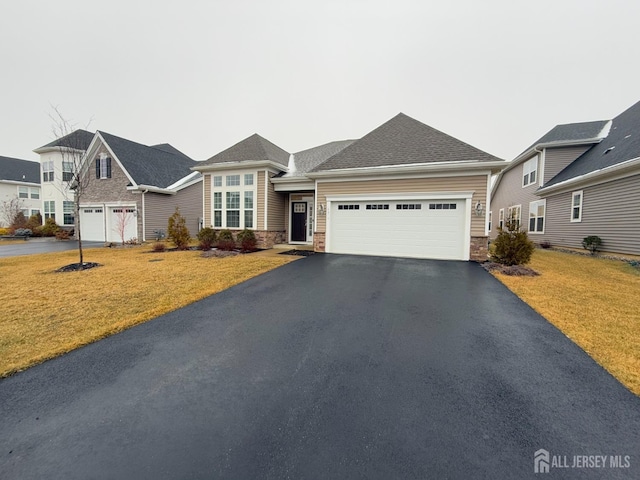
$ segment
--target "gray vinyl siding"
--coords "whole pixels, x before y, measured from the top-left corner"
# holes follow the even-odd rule
[[[567,147],[557,148],[549,148],[545,149],[545,162],[543,176],[543,182],[546,183],[576,159],[590,148],[590,144],[586,146]]]
[[[603,240],[603,251],[618,253],[640,255],[640,174],[630,177],[584,188],[576,188],[575,190],[547,197],[546,203],[545,234],[532,236],[533,241],[547,240],[554,246],[563,247],[582,248],[581,242],[584,237],[591,235],[598,235]],[[583,190],[582,222],[570,222],[572,192]]]
[[[521,205],[521,215],[522,225],[526,228],[528,224],[529,208],[529,203],[541,199],[535,193],[539,187],[538,183],[522,188],[523,165],[519,164],[504,174],[493,196],[489,210],[492,212],[492,228],[489,235],[492,240],[497,236],[499,221],[499,210],[504,209],[506,219],[509,207],[516,205]]]
[[[170,195],[148,192],[145,195],[144,201],[145,207],[145,226],[146,236],[145,240],[150,241],[154,239],[154,230],[163,230],[166,234],[169,217],[174,213],[176,207],[180,208],[180,213],[184,216],[191,236],[197,235],[199,224],[199,219],[203,217],[203,186],[202,182],[198,182],[179,191],[174,195]]]

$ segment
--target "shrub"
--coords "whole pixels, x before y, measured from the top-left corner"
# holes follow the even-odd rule
[[[163,252],[166,250],[166,246],[165,243],[161,242],[157,242],[153,244],[152,249],[155,252]]]
[[[32,230],[34,236],[41,236],[42,217],[39,213],[34,215],[30,216],[27,222],[26,227]]]
[[[0,236],[10,235],[11,233],[9,229],[8,228],[4,228],[0,227]]]
[[[14,235],[17,236],[24,237],[28,237],[32,235],[32,231],[30,229],[24,228],[19,228],[14,231]]]
[[[138,240],[136,237],[132,237],[124,242],[125,245],[138,245]]]
[[[200,243],[200,250],[207,250],[211,249],[214,244],[216,240],[216,231],[209,227],[205,227],[198,232],[197,237]]]
[[[68,230],[60,229],[55,234],[55,238],[58,240],[68,240],[70,237],[70,233]]]
[[[253,231],[254,230],[245,229],[237,234],[237,239],[240,243],[242,251],[252,251],[256,250],[257,240]]]
[[[223,229],[218,236],[217,248],[221,250],[225,250],[229,251],[235,249],[235,243],[232,232],[227,229]]]
[[[191,239],[189,231],[186,225],[186,220],[180,213],[177,206],[174,213],[169,219],[168,224],[168,237],[176,246],[179,250],[187,250],[189,247],[189,243]]]
[[[22,212],[23,211],[18,211],[20,212],[17,212],[13,219],[11,226],[10,224],[10,229],[15,230],[19,230],[28,228],[27,227],[27,220],[25,216]]]
[[[57,232],[61,230],[61,227],[58,226],[53,218],[47,218],[44,225],[41,228],[41,232],[43,236],[45,236],[49,237],[54,236]]]
[[[552,247],[551,243],[547,240],[540,242],[540,247],[544,249],[548,249]]]
[[[601,246],[602,242],[601,238],[597,236],[588,236],[583,239],[582,244],[583,248],[590,251],[594,256]]]
[[[507,219],[505,223],[505,228],[498,228],[498,237],[493,241],[494,250],[491,258],[496,262],[508,266],[525,264],[529,262],[535,247],[534,243],[529,239],[527,233],[521,229],[517,221]]]

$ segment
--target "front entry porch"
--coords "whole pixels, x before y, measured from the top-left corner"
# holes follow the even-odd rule
[[[312,246],[313,242],[314,214],[315,198],[313,192],[304,192],[300,193],[289,193],[287,200],[287,227],[287,242],[291,245],[307,245]]]

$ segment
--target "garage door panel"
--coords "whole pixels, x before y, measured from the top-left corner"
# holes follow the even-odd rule
[[[447,259],[465,259],[464,250],[464,214],[465,200],[430,201],[425,199],[420,201],[348,202],[333,202],[331,209],[329,223],[329,252],[341,253]],[[372,205],[368,210],[367,205]]]
[[[80,225],[81,235],[84,240],[91,241],[105,241],[105,214],[103,208],[89,207],[80,207]]]

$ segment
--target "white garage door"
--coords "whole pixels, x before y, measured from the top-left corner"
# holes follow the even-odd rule
[[[107,240],[111,242],[123,242],[122,236],[124,236],[124,241],[127,241],[137,237],[137,219],[135,216],[135,208],[131,207],[109,207],[109,223],[110,227],[107,233]]]
[[[327,233],[329,237],[327,252],[340,253],[439,259],[468,259],[468,252],[465,252],[465,209],[466,201],[462,199],[450,200],[366,201],[331,202],[330,216]]]
[[[82,239],[89,241],[105,241],[105,221],[104,208],[80,207],[80,224]]]

